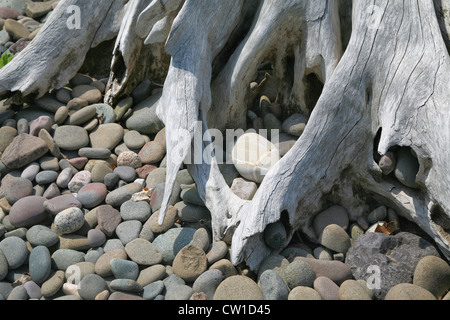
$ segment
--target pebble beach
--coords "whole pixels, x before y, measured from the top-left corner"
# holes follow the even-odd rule
[[[234,266],[230,258],[230,239],[214,240],[211,229],[211,213],[199,195],[194,180],[184,165],[178,172],[169,208],[161,226],[158,221],[166,179],[166,134],[163,122],[157,116],[155,108],[164,88],[147,79],[138,84],[132,93],[113,105],[103,103],[108,77],[79,72],[64,88],[49,92],[40,98],[20,105],[9,104],[7,100],[0,101],[0,300],[450,300],[450,264],[434,241],[417,226],[396,213],[395,209],[382,204],[367,203],[368,211],[356,218],[341,203],[333,203],[315,216],[311,226],[317,239],[310,239],[300,232],[287,240],[286,227],[281,221],[268,225],[263,235],[265,243],[274,252],[263,260],[258,270],[251,270],[243,263]],[[23,11],[5,7],[0,0],[0,56],[7,52],[18,55],[37,34],[56,5],[55,1],[37,2]],[[280,130],[280,139],[274,147],[282,158],[301,135],[309,119],[298,113],[282,119],[279,105],[270,87],[257,98],[256,109],[247,113],[250,128]],[[251,200],[263,178],[247,172],[247,168],[232,164],[222,164],[220,169],[231,190],[242,199]],[[386,159],[386,169],[407,185],[410,174],[409,157],[398,154],[396,164]]]

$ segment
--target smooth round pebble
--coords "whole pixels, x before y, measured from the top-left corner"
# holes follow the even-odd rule
[[[174,228],[170,229],[163,233],[157,236],[152,243],[155,245],[158,250],[162,254],[164,263],[167,264],[172,264],[175,257],[182,248],[187,245],[192,241],[195,229],[187,227],[180,228]]]
[[[20,199],[12,205],[11,209],[9,213],[9,221],[13,226],[18,227],[30,227],[40,222],[41,222],[47,218],[47,213],[44,207],[44,203],[47,199],[43,197],[39,196],[29,196]]]
[[[50,252],[47,247],[43,246],[38,246],[33,248],[30,254],[29,261],[29,269],[30,275],[34,282],[41,284],[49,278],[51,271],[51,265],[52,265]]]
[[[396,285],[389,290],[386,295],[384,300],[430,300],[436,300],[436,297],[432,293],[425,289],[417,285],[409,283],[402,283]]]
[[[162,294],[163,291],[165,287],[163,281],[159,280],[154,282],[153,282],[143,287],[142,297],[146,300],[151,300],[155,299],[158,295]]]
[[[272,270],[268,269],[263,272],[260,277],[258,282],[263,294],[265,300],[287,300],[290,291],[288,287],[283,279],[278,273]]]
[[[129,182],[133,181],[136,177],[136,170],[133,168],[129,166],[119,166],[115,168],[113,172],[119,176],[121,180],[126,181],[124,182]]]
[[[288,300],[323,300],[321,296],[317,291],[312,288],[303,286],[300,286],[293,288],[290,292],[288,296]]]
[[[312,268],[309,264],[303,261],[299,260],[295,260],[290,263],[286,267],[284,271],[285,277],[286,282],[291,289],[292,289],[298,286],[312,287],[315,279],[316,279],[316,274]]]
[[[318,277],[314,280],[313,288],[321,295],[321,296],[323,300],[340,300],[339,295],[339,286],[338,286],[330,279],[326,277],[322,276]]]
[[[123,220],[127,221],[128,220],[137,220],[143,222],[147,221],[151,215],[151,208],[148,202],[144,201],[136,201],[128,200],[123,203],[120,207],[120,214]]]
[[[349,236],[343,228],[338,225],[334,224],[329,224],[331,225],[326,226],[322,232],[320,238],[320,244],[327,248],[340,253],[346,253],[351,246],[351,241]]]
[[[78,293],[83,300],[94,300],[97,295],[103,291],[108,289],[108,286],[105,280],[100,276],[96,274],[88,274],[81,280],[78,286]]]
[[[143,289],[143,287],[138,283],[134,280],[130,279],[115,279],[110,282],[110,286],[111,290],[116,291],[122,291],[136,293],[140,293]]]
[[[140,221],[136,220],[129,220],[127,221],[121,222],[116,228],[115,232],[118,237],[122,242],[125,246],[127,244],[133,240],[138,238],[141,230],[142,228],[142,224]]]
[[[105,200],[107,193],[107,189],[104,183],[93,182],[84,186],[78,191],[77,198],[80,201],[84,208],[91,209],[101,204]]]
[[[415,269],[413,280],[413,284],[421,287],[425,289],[434,294],[436,298],[444,296],[450,288],[450,267],[448,263],[442,259],[438,257],[432,256],[426,256],[420,260]]]
[[[29,252],[26,244],[24,240],[16,236],[12,236],[4,239],[0,242],[0,248],[4,255],[8,263],[9,269],[15,269],[23,265],[28,256]]]
[[[211,269],[204,272],[200,275],[197,278],[194,282],[192,286],[195,292],[204,292],[209,300],[212,300],[215,292],[219,284],[223,281],[224,277],[221,271],[217,269]]]
[[[58,172],[51,170],[46,170],[38,173],[35,178],[36,183],[43,185],[46,185],[56,181],[56,180],[58,176]]]
[[[57,214],[54,219],[54,225],[56,232],[63,234],[67,234],[72,233],[80,229],[83,225],[85,221],[84,214],[82,210],[76,207],[72,207],[64,210]]]
[[[235,275],[227,278],[220,283],[215,292],[213,299],[216,300],[263,300],[264,298],[261,288],[250,278],[245,276],[239,275]]]
[[[207,270],[207,262],[206,255],[203,250],[199,247],[195,245],[187,245],[180,250],[176,256],[172,264],[173,272],[187,282],[192,282],[196,280],[201,274]]]
[[[88,232],[87,237],[89,246],[93,248],[102,246],[105,243],[106,239],[106,235],[101,231],[97,229],[90,229]]]
[[[133,261],[122,259],[113,258],[110,261],[111,270],[116,279],[128,279],[135,280],[138,278],[139,274],[139,265]]]
[[[83,252],[71,249],[58,249],[51,255],[52,263],[52,267],[55,269],[59,270],[66,271],[68,267],[79,262],[80,262],[84,261],[85,255],[85,253]]]
[[[363,287],[362,284],[354,280],[349,279],[345,281],[340,285],[339,290],[339,296],[340,300],[372,300],[372,299],[369,295],[366,288]]]
[[[156,245],[144,239],[138,238],[128,242],[125,246],[125,250],[129,258],[140,265],[147,266],[158,264],[163,261],[163,256]]]

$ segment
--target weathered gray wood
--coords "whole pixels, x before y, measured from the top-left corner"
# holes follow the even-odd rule
[[[59,89],[68,83],[81,67],[88,50],[101,42],[112,38],[118,31],[117,26],[114,22],[116,15],[120,18],[123,13],[123,0],[88,1],[76,0],[69,0],[60,2],[39,33],[31,43],[6,66],[0,72],[0,97],[13,93],[17,93],[21,96],[27,96],[35,93],[38,97],[43,95],[52,89]],[[70,11],[70,6],[77,6],[80,10],[80,28],[69,28],[67,22],[75,12]]]
[[[231,257],[234,264],[244,261],[254,270],[272,250],[264,244],[263,233],[267,225],[286,217],[289,240],[298,229],[314,241],[318,240],[311,227],[312,219],[332,201],[346,207],[353,221],[368,211],[367,198],[395,209],[397,213],[416,223],[436,241],[445,256],[450,259],[450,158],[450,110],[448,88],[450,83],[449,30],[450,0],[393,1],[383,0],[312,0],[240,0],[232,1],[210,0],[207,5],[201,0],[144,0],[91,2],[69,0],[62,1],[37,38],[0,73],[0,94],[19,92],[24,96],[34,93],[45,94],[49,89],[62,87],[77,71],[90,47],[113,36],[118,30],[106,100],[111,103],[128,94],[145,77],[165,79],[163,93],[158,105],[158,115],[166,125],[167,153],[167,179],[160,217],[161,223],[168,205],[176,174],[186,156],[195,149],[208,157],[201,163],[187,166],[211,215],[214,239],[231,239]],[[296,145],[267,173],[252,201],[242,200],[232,193],[220,171],[215,156],[204,153],[212,142],[208,129],[245,128],[248,88],[260,64],[266,60],[272,63],[281,105],[291,111],[311,112],[306,105],[306,77],[313,72],[324,85],[322,94],[310,116],[306,129]],[[415,188],[408,187],[393,176],[384,176],[377,162],[378,157],[397,147],[408,147],[416,154],[419,165]],[[246,34],[235,47],[229,47],[234,29],[242,23],[244,9],[254,5],[256,13]],[[65,23],[66,8],[73,3],[83,10],[83,29],[68,30]],[[213,77],[212,66],[224,47],[233,52]],[[192,141],[198,120],[202,122],[201,135],[207,134],[199,147]],[[165,62],[170,55],[170,64]]]
[[[164,51],[164,43],[157,43],[147,46],[144,45],[145,38],[138,36],[139,16],[152,2],[151,0],[134,0],[127,3],[128,9],[122,21],[113,52],[110,78],[106,88],[105,101],[113,106],[120,97],[129,95],[134,88],[143,80],[150,77],[154,82],[159,83],[163,82],[168,69],[170,58]]]

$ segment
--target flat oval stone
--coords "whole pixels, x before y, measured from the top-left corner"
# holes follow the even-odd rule
[[[118,237],[124,245],[139,237],[140,232],[142,228],[142,224],[140,221],[136,220],[128,220],[130,221],[126,221],[122,222],[117,226],[115,231]]]
[[[71,168],[69,166],[68,168],[64,168],[59,174],[56,181],[57,186],[63,189],[67,188],[69,183],[73,176],[73,173]]]
[[[158,281],[162,279],[166,276],[166,269],[164,265],[160,264],[158,264],[145,268],[141,270],[138,277],[136,281],[141,285],[144,287],[145,286],[153,282]]]
[[[106,186],[102,183],[91,183],[84,186],[78,191],[77,198],[81,203],[84,208],[91,209],[101,204],[105,199],[107,194],[107,190]]]
[[[364,288],[362,284],[354,280],[349,279],[345,281],[340,285],[339,290],[339,299],[342,300],[372,300],[372,299],[368,293],[366,288]]]
[[[316,278],[313,284],[314,289],[320,294],[323,300],[339,300],[339,286],[330,279],[326,277],[322,276]]]
[[[74,207],[82,209],[82,205],[80,201],[72,194],[62,194],[64,195],[57,196],[51,199],[46,200],[43,204],[43,206],[48,213],[52,215],[56,215],[60,212],[69,208],[70,208]]]
[[[331,250],[345,254],[351,246],[351,241],[349,236],[343,228],[335,224],[329,224],[323,231],[319,240],[321,244]]]
[[[21,178],[24,178],[29,180],[32,181],[34,180],[37,174],[40,170],[40,166],[39,163],[35,162],[31,162],[33,163],[28,164],[22,172],[21,174]]]
[[[78,155],[81,157],[86,157],[90,159],[108,159],[111,155],[111,150],[110,150],[106,148],[92,148],[86,147],[78,150]]]
[[[312,287],[316,276],[315,272],[309,264],[303,261],[298,260],[294,260],[286,267],[284,272],[285,276],[286,283],[287,283],[290,289],[300,286]]]
[[[18,268],[23,265],[27,257],[29,252],[24,240],[16,236],[12,236],[4,239],[0,242],[0,248],[4,255],[8,263],[9,269],[14,269]]]
[[[427,290],[417,285],[409,283],[402,283],[394,286],[388,291],[385,297],[385,300],[436,300],[433,294]]]
[[[179,276],[187,282],[194,282],[201,274],[207,270],[207,261],[205,252],[199,247],[195,245],[189,245],[182,248],[178,253],[175,258],[173,262],[173,272]]]
[[[68,122],[69,125],[77,125],[77,126],[81,125],[95,117],[97,113],[96,114],[96,109],[94,105],[90,105],[83,108],[82,108],[71,115],[70,116]]]
[[[120,178],[122,180],[126,182],[130,182],[135,180],[136,176],[136,172],[134,168],[129,166],[118,166],[114,169],[114,173],[116,173]]]
[[[262,289],[263,295],[265,300],[287,300],[289,293],[289,289],[281,276],[276,272],[272,270],[268,269],[263,272],[260,277],[258,283]]]
[[[55,295],[62,287],[64,283],[64,271],[60,270],[57,270],[49,279],[42,284],[41,288],[41,292],[44,297],[51,297]]]
[[[155,164],[159,162],[164,158],[165,154],[165,150],[163,146],[157,142],[153,141],[150,141],[144,145],[138,154],[143,164]]]
[[[110,260],[111,270],[112,271],[116,279],[128,279],[135,280],[138,278],[139,274],[139,266],[136,262],[128,260],[114,258]]]
[[[93,248],[98,247],[99,247],[105,243],[106,239],[106,235],[101,231],[97,229],[92,229],[90,230],[89,230],[87,235],[88,241],[89,246]]]
[[[124,221],[131,220],[137,220],[143,222],[147,221],[147,220],[151,215],[151,208],[147,201],[138,201],[128,200],[123,203],[120,207],[120,212],[121,216]]]
[[[222,281],[224,277],[221,271],[217,269],[212,269],[204,272],[196,278],[192,286],[193,290],[196,292],[204,292],[209,300],[212,300],[215,292],[218,286]]]
[[[9,221],[13,226],[18,227],[30,227],[46,219],[47,217],[47,213],[43,203],[48,200],[44,197],[38,196],[29,196],[20,199],[12,205],[9,215]]]
[[[135,130],[143,134],[155,134],[159,131],[164,127],[164,123],[160,120],[156,113],[157,103],[161,96],[161,93],[157,93],[147,98],[141,102],[133,108],[133,113],[126,121],[126,127],[130,130]]]
[[[44,170],[46,171],[42,171],[37,174],[35,179],[37,184],[45,185],[55,182],[58,176],[58,172],[50,170]]]
[[[72,91],[72,98],[79,98],[87,100],[88,104],[94,104],[99,102],[102,98],[102,94],[100,90],[99,90],[94,86],[82,84],[84,85],[79,85],[73,88]]]
[[[4,126],[0,128],[0,152],[3,152],[6,148],[13,140],[15,136],[16,136],[18,132],[17,129],[8,126]]]
[[[66,271],[69,266],[77,263],[80,262],[84,261],[85,254],[86,253],[71,249],[57,249],[51,256],[52,262],[52,266],[54,269]]]
[[[288,300],[322,300],[322,298],[318,292],[312,288],[303,286],[298,286],[291,290],[291,291],[288,296]]]
[[[146,225],[148,224],[149,227],[153,233],[163,233],[170,229],[174,224],[177,217],[177,212],[178,212],[176,208],[172,206],[169,206],[166,213],[163,223],[160,225],[158,221],[159,220],[159,216],[160,210],[158,210],[152,214],[148,220],[147,221]]]
[[[80,229],[83,225],[85,221],[84,214],[82,210],[76,207],[72,207],[62,211],[56,215],[54,221],[54,225],[56,232],[63,234],[67,234],[72,233]]]
[[[142,291],[143,287],[138,283],[134,280],[130,279],[115,279],[111,281],[110,286],[111,290],[117,291],[121,291],[138,293]]]
[[[124,142],[128,148],[132,150],[134,149],[138,150],[144,146],[146,142],[144,138],[138,131],[134,130],[129,130],[131,131],[126,132],[124,136]]]
[[[36,246],[31,252],[29,258],[29,269],[30,275],[34,282],[41,284],[47,280],[50,275],[51,271],[51,257],[50,252],[47,247],[43,246]]]
[[[112,150],[122,141],[124,134],[124,130],[120,124],[114,123],[105,123],[107,124],[102,124],[98,126],[96,130],[93,131],[89,136],[91,144],[93,148],[106,148]]]
[[[144,239],[138,238],[131,241],[125,245],[125,250],[129,258],[140,265],[149,266],[153,265],[158,264],[163,261],[163,257],[161,253],[155,245],[149,241]]]
[[[26,234],[26,238],[30,243],[31,245],[36,247],[39,246],[51,247],[57,243],[59,239],[57,234],[52,230],[46,226],[40,225],[35,225],[28,229]]]
[[[116,189],[107,194],[105,201],[107,205],[108,204],[114,207],[119,207],[125,202],[131,199],[132,195],[142,190],[142,185],[139,183],[132,183],[125,185]]]
[[[68,125],[64,125],[62,126],[58,126],[55,131],[54,136],[54,140],[57,145],[62,149],[67,150],[77,150],[81,148],[85,147],[89,145],[89,137],[87,131],[83,128],[78,126]],[[75,140],[74,137],[78,137]]]
[[[16,202],[22,198],[32,195],[33,191],[33,185],[31,181],[27,179],[18,177],[10,177],[8,176],[2,179],[2,188],[4,191],[4,195],[9,204],[12,205]]]
[[[420,260],[415,269],[413,280],[413,284],[421,287],[427,290],[433,294],[436,298],[444,296],[450,288],[450,267],[448,263],[444,260],[439,257],[431,256],[426,256]]]
[[[78,288],[78,293],[83,300],[94,300],[97,295],[103,291],[108,289],[108,286],[105,280],[100,276],[96,274],[87,274],[80,282]]]

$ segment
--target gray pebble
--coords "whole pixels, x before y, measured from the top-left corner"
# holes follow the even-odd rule
[[[110,286],[111,290],[116,291],[121,291],[133,293],[140,293],[143,289],[143,287],[138,283],[134,280],[130,279],[115,279],[111,281]]]
[[[83,300],[94,300],[97,295],[103,291],[108,289],[108,286],[105,280],[100,276],[96,274],[87,274],[80,282],[78,288],[78,293]]]
[[[144,222],[151,216],[151,208],[148,202],[144,201],[135,201],[129,200],[125,202],[120,206],[120,212],[121,216],[124,221],[131,220],[136,220]]]
[[[28,296],[27,292],[23,285],[19,285],[21,286],[14,287],[11,291],[7,299],[8,300],[27,300]]]
[[[210,269],[201,274],[194,282],[192,287],[195,292],[204,292],[209,300],[213,299],[215,291],[220,283],[224,278],[223,274],[220,270],[216,269]]]
[[[259,279],[259,284],[262,290],[263,294],[265,300],[287,300],[290,291],[288,287],[285,282],[278,273],[274,271],[269,269],[264,271],[261,275]]]
[[[187,300],[191,297],[194,292],[194,291],[190,286],[186,285],[176,285],[167,290],[166,294],[165,295],[165,300]]]
[[[172,264],[173,261],[176,255],[182,248],[190,243],[196,230],[192,228],[184,227],[182,228],[176,228],[170,229],[166,232],[157,236],[154,240],[153,243],[162,254],[164,263],[167,264]]]
[[[78,251],[71,249],[58,249],[51,255],[52,263],[52,267],[57,270],[61,270],[66,271],[67,268],[71,265],[75,264],[79,262],[85,261],[85,253],[80,251]]]
[[[47,280],[50,275],[52,262],[51,259],[50,252],[47,247],[43,246],[37,246],[31,251],[29,259],[29,269],[30,275],[34,282],[41,284]]]
[[[121,259],[114,258],[110,260],[111,270],[116,278],[119,279],[128,279],[135,280],[138,278],[139,274],[139,265],[133,261]]]
[[[134,180],[135,179],[137,174],[136,173],[135,169],[129,166],[119,166],[115,168],[113,172],[118,175],[120,179],[126,182],[130,182]]]
[[[118,237],[122,242],[125,245],[135,239],[139,237],[139,234],[142,228],[142,224],[140,221],[136,220],[130,220],[122,222],[116,227],[116,233]]]
[[[8,263],[9,269],[15,269],[20,267],[25,261],[28,256],[28,249],[24,240],[16,236],[12,236],[4,239],[0,242],[0,247]]]
[[[158,280],[158,281],[153,282],[143,287],[143,291],[142,296],[145,300],[153,300],[164,291],[164,284],[162,280]]]

